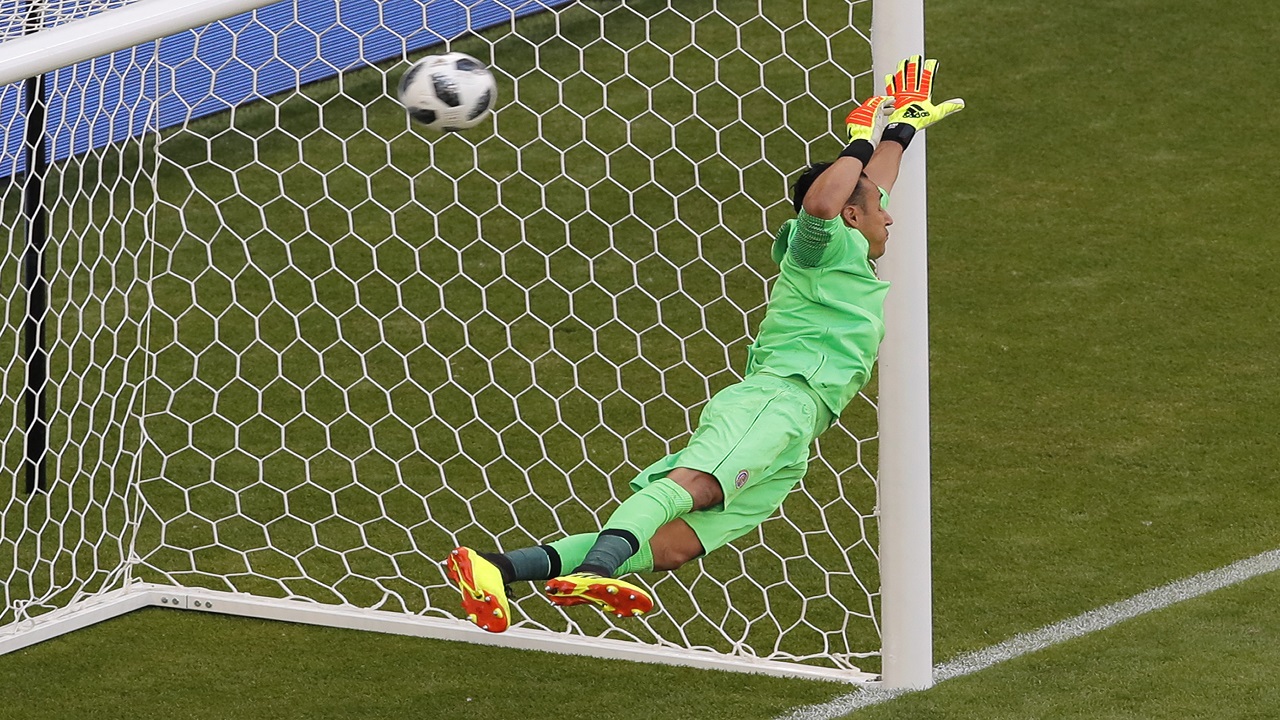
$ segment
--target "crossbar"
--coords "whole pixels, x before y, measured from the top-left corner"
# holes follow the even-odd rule
[[[272,4],[279,0],[140,0],[127,6],[106,11],[44,30],[37,34],[13,39],[0,43],[0,85],[8,84],[204,25]]]

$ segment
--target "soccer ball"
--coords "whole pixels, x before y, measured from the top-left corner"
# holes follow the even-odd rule
[[[480,123],[487,117],[495,102],[497,90],[495,79],[489,69],[475,58],[459,52],[451,52],[446,54],[428,56],[414,63],[401,77],[398,88],[398,98],[412,118],[437,131],[454,131],[470,128]]]

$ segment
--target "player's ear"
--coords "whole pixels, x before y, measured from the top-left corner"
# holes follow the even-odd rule
[[[857,227],[862,215],[862,210],[855,204],[849,203],[844,206],[841,214],[846,224],[852,227]]]

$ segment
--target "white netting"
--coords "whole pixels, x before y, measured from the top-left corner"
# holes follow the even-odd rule
[[[126,515],[137,501],[135,575],[139,579],[446,617],[457,616],[457,600],[436,563],[455,543],[513,548],[599,527],[638,470],[685,441],[709,395],[737,379],[767,295],[770,232],[790,214],[787,182],[805,163],[834,153],[829,122],[870,68],[870,2],[665,1],[569,3],[455,39],[448,46],[490,62],[501,87],[496,116],[471,132],[438,137],[413,127],[391,97],[404,62],[377,64],[160,132],[158,142],[118,144],[57,165],[49,275],[64,290],[49,335],[67,370],[52,381],[50,407],[72,419],[54,437],[58,493],[88,485],[81,511],[49,519],[61,547],[87,547],[78,585],[116,570],[134,529]],[[862,397],[827,436],[804,484],[761,530],[677,573],[650,577],[663,611],[643,621],[608,621],[595,612],[564,613],[518,588],[520,626],[846,666],[880,647],[873,611],[878,585],[873,528],[874,407]],[[250,21],[196,31],[256,43],[270,24]],[[6,277],[14,278],[21,232],[5,196]],[[15,494],[5,513],[4,544],[36,504]],[[4,468],[20,466],[21,418],[14,410]],[[155,72],[158,96],[178,67],[159,52]],[[20,362],[5,368],[6,397],[21,396]],[[332,27],[312,28],[318,43],[349,21],[335,12]],[[21,317],[22,295],[9,290],[7,322]],[[22,616],[11,594],[0,623]],[[19,564],[9,579],[34,575]]]
[[[43,258],[49,308],[43,323],[49,375],[45,385],[49,446],[43,457],[49,482],[48,491],[27,497],[25,465],[27,356],[35,350],[23,339],[32,279],[24,273],[29,233],[22,199],[27,181],[23,85],[0,86],[0,126],[7,130],[0,156],[0,231],[9,239],[0,263],[4,327],[0,330],[0,373],[6,410],[0,416],[0,452],[6,480],[0,502],[0,626],[30,618],[122,584],[134,525],[129,519],[139,461],[142,384],[147,363],[142,331],[149,305],[146,218],[152,212],[151,171],[143,166],[145,135],[61,157],[42,175],[49,237]],[[132,51],[121,54],[121,64],[86,65],[49,72],[46,158],[54,159],[58,148],[72,148],[71,136],[95,122],[106,122],[118,108],[102,101],[99,89],[148,72],[150,56]],[[43,27],[50,27],[127,2],[65,2],[38,2]],[[6,2],[0,5],[0,32],[5,38],[23,34],[31,2]],[[143,109],[136,127],[145,130],[148,114]]]

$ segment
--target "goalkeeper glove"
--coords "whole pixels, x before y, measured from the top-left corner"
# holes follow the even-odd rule
[[[841,155],[859,158],[866,165],[885,126],[887,104],[891,99],[886,96],[874,96],[865,100],[848,115],[845,120],[849,143]]]
[[[925,60],[920,54],[899,62],[897,73],[886,76],[886,92],[892,95],[895,109],[890,118],[881,139],[899,142],[905,150],[915,133],[965,108],[963,99],[955,98],[935,105],[932,100],[932,83],[937,71],[938,60],[934,59]]]

